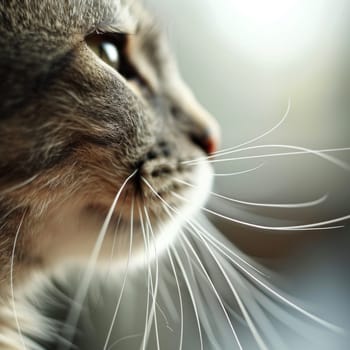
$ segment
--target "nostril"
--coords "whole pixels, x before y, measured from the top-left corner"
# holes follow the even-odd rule
[[[160,169],[155,169],[157,170],[153,170],[151,174],[152,177],[158,177],[162,174],[161,173]]]
[[[151,160],[156,159],[158,155],[156,151],[152,150],[150,151],[146,154],[146,158],[149,160]]]
[[[159,177],[163,175],[168,175],[172,173],[172,169],[166,166],[164,166],[153,170],[151,173],[151,176],[154,177]]]

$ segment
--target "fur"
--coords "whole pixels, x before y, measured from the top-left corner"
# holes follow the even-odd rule
[[[122,261],[126,254],[130,205],[132,197],[138,205],[146,205],[159,235],[163,235],[165,241],[169,240],[161,229],[170,220],[148,187],[141,181],[141,177],[148,179],[160,195],[167,197],[173,189],[185,191],[172,177],[187,179],[193,177],[205,179],[203,187],[193,192],[193,196],[204,197],[209,188],[211,174],[208,166],[199,171],[199,167],[183,168],[180,161],[194,158],[214,150],[218,137],[218,128],[215,121],[199,104],[181,79],[164,37],[150,15],[135,1],[87,0],[5,0],[0,3],[0,91],[2,98],[0,110],[0,310],[0,349],[23,349],[23,338],[28,349],[37,348],[25,335],[34,332],[28,328],[22,339],[18,329],[17,320],[24,326],[27,313],[32,321],[32,311],[26,312],[21,295],[31,291],[35,274],[48,276],[65,262],[87,261],[95,244],[101,226],[116,193],[128,176],[137,169],[136,174],[127,185],[121,197],[123,208],[117,207],[111,222],[120,214],[125,227],[120,236],[120,246],[115,263]],[[85,39],[89,35],[122,36],[124,45],[120,48],[125,70],[118,72],[101,60],[88,46]],[[109,228],[101,252],[101,261],[111,244],[112,236]],[[184,203],[173,197],[169,202],[182,210]],[[139,234],[134,246],[139,251],[144,248]],[[193,211],[200,206],[203,200],[197,200],[191,207]],[[37,315],[38,326],[36,330],[44,324]],[[17,305],[18,320],[12,309]]]

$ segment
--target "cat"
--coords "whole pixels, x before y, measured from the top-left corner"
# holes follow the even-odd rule
[[[199,208],[204,202],[210,187],[212,175],[208,163],[186,169],[181,162],[211,153],[216,149],[220,131],[215,120],[199,104],[181,78],[163,36],[151,17],[140,4],[133,1],[104,1],[5,0],[0,3],[0,66],[2,102],[0,112],[0,276],[1,282],[0,339],[1,349],[14,349],[31,348],[30,341],[18,332],[18,319],[25,328],[25,315],[21,315],[20,296],[33,289],[37,275],[46,275],[70,262],[83,263],[87,261],[95,245],[101,227],[119,189],[118,198],[121,205],[113,206],[98,259],[103,264],[112,242],[113,225],[119,216],[124,230],[118,234],[118,249],[114,263],[122,263],[128,250],[129,222],[134,220],[133,252],[142,256],[143,244],[139,226],[140,214],[138,207],[146,209],[155,231],[157,245],[168,244],[176,235],[176,229],[159,202],[154,200],[153,190],[179,209],[179,222]],[[169,195],[173,189],[192,197],[192,203],[188,205]],[[195,181],[201,187],[192,190],[175,182],[174,177]],[[12,312],[15,302],[18,315]],[[11,287],[15,292],[11,302]],[[133,219],[129,215],[133,209]],[[35,317],[28,315],[29,321]]]
[[[305,320],[300,322],[267,299],[266,295],[271,295],[305,317],[332,329],[336,328],[297,306],[271,287],[253,264],[226,241],[205,218],[195,222],[191,220],[204,204],[210,192],[213,175],[208,156],[213,155],[218,147],[220,135],[218,123],[197,101],[182,79],[165,38],[152,15],[136,0],[5,0],[0,3],[0,90],[2,99],[0,116],[0,350],[41,349],[61,336],[61,348],[68,349],[74,336],[68,327],[76,328],[84,299],[96,271],[108,271],[107,276],[122,285],[120,295],[124,293],[125,271],[132,270],[136,276],[147,260],[148,289],[144,290],[139,286],[140,278],[131,288],[147,295],[146,326],[140,343],[146,348],[150,330],[159,308],[155,297],[158,278],[152,279],[152,269],[159,269],[159,285],[171,273],[174,277],[171,287],[177,288],[181,297],[179,280],[189,288],[189,301],[195,313],[192,324],[198,331],[200,348],[207,340],[214,348],[225,349],[229,346],[242,347],[231,321],[232,315],[247,324],[259,349],[279,348],[281,343],[268,322],[261,322],[258,328],[273,337],[266,343],[251,318],[265,320],[260,304],[269,308],[274,317],[286,320],[301,332],[309,333]],[[61,326],[56,319],[50,319],[31,302],[33,298],[44,304],[45,290],[50,289],[53,277],[75,274],[75,269],[82,272],[69,313]],[[230,291],[234,295],[244,320],[230,310]],[[213,330],[224,332],[223,321],[231,336],[220,340]],[[102,335],[105,350],[109,347],[110,331],[107,336]],[[181,348],[184,333],[182,324],[179,334]]]

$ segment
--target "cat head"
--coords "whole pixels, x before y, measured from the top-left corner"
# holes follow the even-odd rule
[[[216,122],[199,104],[181,78],[164,37],[151,16],[136,1],[88,0],[51,1],[47,0],[5,0],[0,3],[0,78],[0,89],[2,100],[0,111],[0,220],[1,277],[7,273],[12,252],[17,269],[35,265],[48,266],[72,259],[87,259],[101,234],[103,238],[100,255],[106,257],[116,236],[115,261],[126,257],[132,228],[133,232],[133,252],[144,251],[144,233],[160,244],[169,241],[183,221],[203,204],[211,183],[211,170],[206,162],[193,166],[185,166],[183,162],[215,151],[218,140],[218,128]],[[192,182],[197,186],[192,188],[179,183],[178,179]],[[111,215],[107,225],[101,230],[109,211]],[[190,202],[184,201],[173,193],[189,198]]]

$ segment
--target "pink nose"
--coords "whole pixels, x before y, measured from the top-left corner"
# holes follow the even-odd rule
[[[206,145],[206,151],[208,155],[209,155],[217,151],[218,149],[219,144],[219,140],[215,137],[212,134],[212,136],[207,138]]]
[[[209,131],[206,132],[200,135],[192,135],[192,139],[194,143],[195,143],[199,146],[209,155],[215,152],[218,148],[218,144],[219,142],[217,137]]]

